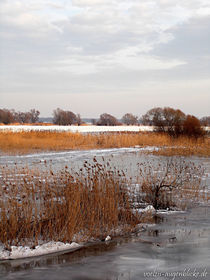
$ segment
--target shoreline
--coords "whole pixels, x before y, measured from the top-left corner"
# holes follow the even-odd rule
[[[111,234],[102,240],[98,239],[90,238],[89,240],[80,243],[72,241],[71,243],[68,243],[49,241],[41,245],[37,245],[35,248],[31,248],[28,246],[11,246],[11,251],[4,249],[0,252],[0,262],[17,260],[33,258],[55,254],[63,254],[67,253],[72,252],[72,253],[82,248],[93,245],[99,245],[110,242],[116,239],[121,238],[126,238],[131,235],[135,233],[139,234],[143,231],[145,231],[157,225],[157,223],[139,223],[130,233],[122,234],[124,233],[119,233],[110,237]],[[186,213],[186,211],[180,210],[165,210],[161,209],[154,212],[154,216],[160,216],[171,215],[175,214]],[[148,205],[146,208],[142,209],[141,213],[151,212],[151,207]]]

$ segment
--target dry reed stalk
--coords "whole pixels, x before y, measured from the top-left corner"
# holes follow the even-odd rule
[[[12,245],[24,245],[30,242],[31,246],[37,245],[41,240],[46,241],[50,240],[67,242],[71,242],[74,237],[87,240],[89,237],[100,238],[104,238],[111,230],[114,231],[120,227],[125,231],[129,228],[133,228],[139,221],[132,212],[132,208],[129,200],[129,196],[124,177],[115,171],[112,171],[108,165],[103,165],[94,160],[93,166],[85,162],[83,170],[73,175],[67,169],[54,173],[50,171],[42,173],[24,168],[16,168],[12,171],[5,167],[2,170],[2,175],[0,187],[0,241],[8,248]]]
[[[87,240],[91,237],[102,239],[108,234],[121,228],[122,232],[131,232],[140,221],[153,221],[153,216],[147,213],[141,217],[135,210],[142,201],[153,205],[156,209],[161,208],[185,207],[194,201],[209,200],[209,194],[206,190],[205,186],[201,186],[201,177],[204,169],[189,162],[180,161],[174,158],[165,162],[160,161],[157,165],[139,164],[139,187],[140,200],[137,196],[136,190],[130,187],[130,182],[122,171],[111,168],[109,162],[99,164],[95,157],[92,164],[85,162],[79,172],[72,174],[67,168],[53,173],[46,164],[46,171],[32,170],[26,167],[16,167],[12,170],[6,166],[1,168],[0,187],[0,240],[8,249],[12,245],[24,245],[30,243],[32,247],[42,241],[52,240],[56,241],[71,242],[76,237],[78,241]]]
[[[42,151],[54,151],[76,149],[89,149],[112,148],[128,147],[139,146],[143,147],[148,146],[153,146],[160,147],[160,151],[153,151],[154,154],[171,156],[169,155],[191,155],[210,156],[210,138],[208,137],[201,139],[195,140],[184,137],[174,139],[164,134],[154,133],[114,133],[92,134],[85,134],[66,132],[33,132],[35,131],[27,132],[5,132],[0,132],[0,151],[11,154],[21,154]]]

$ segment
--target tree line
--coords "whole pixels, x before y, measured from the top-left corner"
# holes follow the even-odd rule
[[[161,107],[157,107],[150,110],[144,115],[142,117],[142,123],[145,125],[150,125],[154,126],[154,130],[158,132],[166,133],[171,136],[174,137],[178,137],[182,135],[183,135],[196,138],[204,135],[206,133],[205,132],[202,127],[201,121],[199,119],[192,115],[187,115],[180,110],[178,109],[174,109],[169,107],[159,108]]]
[[[139,118],[131,113],[127,113],[119,120],[114,116],[110,114],[106,113],[101,114],[98,120],[94,119],[92,121],[93,125],[106,126],[115,126],[124,124],[127,125],[137,125],[141,124],[145,125],[154,126],[154,130],[159,132],[168,133],[170,136],[177,137],[181,135],[185,135],[198,137],[204,134],[204,129],[203,131],[202,126],[210,126],[210,116],[206,116],[199,120],[199,119],[192,115],[187,115],[180,110],[169,107],[156,107],[151,109],[145,114]],[[27,112],[17,112],[14,110],[0,109],[0,123],[8,124],[13,123],[35,123],[39,122],[39,117],[40,113],[37,109],[32,109]],[[82,120],[80,114],[76,114],[70,111],[58,108],[53,111],[53,123],[57,125],[82,125]]]
[[[39,117],[40,113],[38,110],[32,109],[30,111],[26,112],[22,112],[20,111],[16,112],[16,111],[12,109],[13,110],[4,109],[0,109],[0,123],[6,124],[15,123],[36,123],[39,121]]]

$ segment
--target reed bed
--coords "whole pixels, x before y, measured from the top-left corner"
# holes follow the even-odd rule
[[[0,241],[9,251],[12,245],[25,245],[33,247],[47,241],[77,242],[86,241],[92,238],[102,240],[109,234],[115,235],[129,233],[135,229],[137,224],[144,222],[152,222],[154,217],[151,213],[137,211],[144,203],[151,205],[156,209],[170,208],[169,209],[185,208],[195,202],[208,201],[209,197],[206,186],[201,184],[204,171],[200,166],[174,158],[154,164],[145,162],[138,165],[137,173],[134,179],[128,177],[124,172],[112,167],[110,162],[98,163],[95,157],[91,163],[86,161],[78,172],[69,170],[67,166],[62,170],[54,171],[47,164],[36,169],[16,166],[12,169],[6,166],[1,167],[0,174]]]
[[[12,245],[29,245],[33,246],[51,240],[55,241],[70,242],[73,240],[80,241],[84,241],[90,238],[98,238],[102,239],[112,232],[113,234],[120,229],[122,233],[128,232],[138,224],[139,220],[138,216],[133,214],[129,191],[125,182],[125,178],[124,174],[116,170],[111,170],[109,164],[100,164],[94,159],[93,165],[85,162],[83,167],[79,172],[72,175],[67,167],[63,170],[55,173],[51,170],[42,171],[34,170],[30,170],[26,167],[22,168],[17,167],[10,171],[7,167],[3,167],[1,171],[2,174],[0,188],[0,243],[3,243],[8,250]]]
[[[0,132],[0,150],[5,153],[10,154],[22,154],[46,151],[60,151],[76,149],[78,150],[91,149],[112,148],[131,147],[138,146],[142,147],[151,146],[155,146],[161,148],[157,151],[152,152],[158,155],[164,155],[168,156],[173,155],[187,155],[210,156],[210,138],[208,137],[197,139],[197,140],[185,137],[181,137],[174,139],[165,134],[141,132],[135,133],[131,132],[91,134],[85,134],[66,132],[55,132],[49,131],[39,132],[35,131],[25,132],[13,132],[8,131],[4,132]]]

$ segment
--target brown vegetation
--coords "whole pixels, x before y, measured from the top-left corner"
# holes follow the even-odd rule
[[[19,123],[23,124],[28,123],[37,123],[39,119],[40,112],[38,110],[32,109],[28,112],[16,112],[15,110],[1,109],[0,110],[0,123],[4,124]]]
[[[199,202],[202,200],[207,200],[207,194],[205,185],[201,186],[201,180],[204,173],[204,169],[200,166],[196,166],[193,162],[187,162],[181,159],[174,158],[170,158],[165,161],[161,161],[156,165],[149,163],[144,163],[139,165],[140,178],[140,192],[139,194],[142,200],[147,203],[152,205],[156,209],[168,209],[176,207],[185,209],[187,207],[193,203],[191,202]]]
[[[53,123],[57,125],[69,125],[76,124],[81,125],[82,121],[81,120],[80,114],[76,115],[71,111],[65,111],[59,108],[57,108],[57,109],[53,111]]]
[[[100,164],[94,157],[92,163],[84,162],[83,167],[77,172],[73,172],[66,168],[55,172],[45,162],[45,166],[41,165],[38,170],[15,166],[12,170],[6,166],[1,168],[0,187],[0,240],[9,250],[11,245],[29,245],[34,246],[42,242],[53,241],[71,242],[72,240],[79,241],[85,241],[90,238],[103,239],[109,234],[115,235],[128,233],[134,230],[139,223],[152,221],[151,213],[144,212],[140,215],[137,210],[142,203],[152,204],[156,209],[163,208],[186,207],[194,201],[207,200],[207,192],[201,192],[206,189],[201,186],[202,169],[190,162],[174,160],[147,165],[148,163],[139,164],[139,176],[134,177],[140,188],[133,187],[131,179],[126,177],[124,172],[111,167],[109,162]]]
[[[113,115],[105,113],[104,113],[102,114],[101,114],[99,119],[97,123],[97,125],[104,126],[115,126],[120,125],[120,123]]]
[[[0,216],[1,220],[0,227],[0,240],[8,249],[12,245],[24,245],[30,243],[32,247],[42,241],[46,241],[50,240],[66,242],[87,240],[91,237],[103,239],[111,231],[113,235],[120,228],[122,233],[130,231],[139,221],[138,217],[133,214],[128,190],[123,173],[116,170],[111,170],[108,164],[99,164],[94,158],[94,164],[89,164],[85,161],[83,169],[78,173],[71,174],[68,169],[62,170],[55,173],[49,169],[45,172],[41,172],[24,168],[20,169],[16,168],[12,171],[5,167],[1,170],[2,174],[0,188]]]
[[[210,138],[208,137],[196,139],[186,137],[172,138],[165,134],[155,133],[113,133],[91,134],[85,134],[66,132],[51,132],[53,131],[37,132],[33,131],[27,132],[16,132],[2,131],[0,134],[0,150],[5,153],[14,154],[19,154],[44,151],[59,151],[74,149],[91,149],[110,148],[131,147],[138,146],[142,147],[151,146],[155,146],[161,148],[157,151],[153,151],[154,154],[163,155],[193,155],[210,156]]]
[[[185,115],[181,110],[168,107],[162,108],[158,107],[150,110],[144,115],[142,117],[142,123],[148,125],[152,125],[155,127],[155,131],[159,132],[166,133],[172,137],[179,137],[184,135],[184,136],[196,138],[203,137],[205,133],[205,132],[201,126],[200,120],[195,117],[196,116],[189,115]]]
[[[126,124],[127,125],[138,125],[138,117],[130,113],[126,113],[122,118],[122,123]]]

